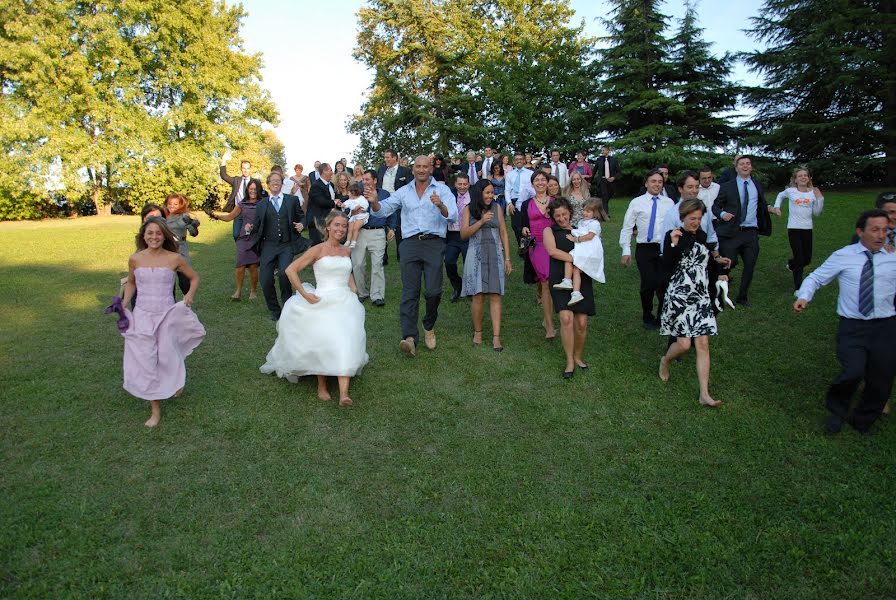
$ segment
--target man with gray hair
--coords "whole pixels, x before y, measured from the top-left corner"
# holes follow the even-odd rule
[[[467,162],[463,164],[459,170],[459,172],[468,175],[470,186],[474,186],[481,177],[480,175],[482,167],[482,163],[478,161],[477,162],[476,153],[471,150],[466,153]]]

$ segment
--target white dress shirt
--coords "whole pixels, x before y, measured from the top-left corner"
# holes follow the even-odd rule
[[[534,172],[529,169],[523,167],[518,169],[514,167],[505,173],[505,197],[509,200],[514,200],[516,209],[520,209],[524,200],[535,195],[531,183],[531,178]]]
[[[482,170],[482,178],[489,179],[491,178],[491,167],[496,157],[492,156],[493,157],[487,157],[483,159]]]
[[[837,305],[837,313],[842,317],[853,319],[867,320],[893,317],[896,313],[894,309],[894,294],[896,294],[896,254],[883,251],[872,254],[874,270],[874,309],[870,316],[864,316],[859,309],[859,294],[861,274],[867,260],[866,249],[860,242],[836,251],[804,280],[795,296],[808,302],[812,300],[817,290],[837,279],[839,290]]]
[[[650,226],[650,219],[652,212],[652,196],[646,193],[633,199],[630,203],[624,218],[619,240],[622,251],[622,256],[631,256],[631,239],[633,228],[637,225],[637,243],[648,243],[647,239]],[[658,195],[656,215],[655,219],[653,237],[650,243],[661,243],[660,235],[664,218],[667,212],[674,209],[674,205],[671,199],[662,195]]]
[[[679,212],[679,204],[674,204],[673,208],[667,211],[662,222],[660,238],[661,252],[665,250],[665,237],[668,232],[683,225]],[[707,243],[718,243],[718,238],[712,223],[712,214],[708,209],[704,214],[701,220],[700,226],[707,236]]]
[[[398,165],[392,167],[387,167],[384,173],[383,177],[382,188],[391,193],[395,193],[395,177],[396,179]]]
[[[711,212],[713,204],[719,192],[720,186],[719,184],[713,181],[708,188],[705,188],[701,185],[698,192],[698,198],[702,200],[707,209],[708,212]]]
[[[569,171],[567,165],[560,161],[556,163],[552,162],[548,163],[551,169],[551,174],[555,175],[558,178],[561,190],[565,189],[569,184]]]

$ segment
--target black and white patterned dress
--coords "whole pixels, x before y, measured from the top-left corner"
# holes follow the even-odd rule
[[[675,248],[671,247],[671,237],[667,233],[663,257],[664,270],[671,273],[664,300],[660,331],[662,335],[691,338],[717,334],[717,326],[710,299],[708,267],[711,254],[706,246],[706,234],[699,230],[696,235],[684,232]]]

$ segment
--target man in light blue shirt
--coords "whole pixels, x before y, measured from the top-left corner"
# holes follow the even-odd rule
[[[522,226],[520,209],[524,200],[535,195],[531,183],[531,179],[534,174],[532,170],[524,168],[525,158],[522,152],[517,151],[513,158],[514,168],[505,172],[505,196],[507,200],[506,212],[511,217],[511,225],[518,243],[521,237]]]
[[[422,277],[425,284],[426,311],[423,320],[426,347],[432,351],[436,348],[434,326],[437,319],[442,290],[442,266],[447,228],[448,223],[458,222],[458,214],[455,197],[444,183],[435,180],[432,176],[432,162],[428,156],[418,156],[413,163],[414,181],[398,189],[386,199],[379,200],[375,192],[367,190],[366,197],[370,204],[372,216],[387,217],[396,211],[401,210],[403,239],[400,260],[402,287],[400,311],[402,338],[399,349],[408,356],[415,356],[419,333],[418,327],[419,301]]]
[[[836,279],[839,287],[837,310],[840,317],[837,333],[837,356],[843,369],[828,388],[826,403],[831,414],[826,423],[828,433],[838,433],[845,420],[859,432],[866,433],[879,416],[890,394],[896,369],[896,346],[891,342],[896,336],[896,310],[893,305],[896,294],[896,254],[883,250],[887,240],[888,215],[884,210],[874,209],[861,214],[856,225],[859,242],[838,250],[804,280],[797,294],[794,309],[798,314],[804,310],[818,289]],[[864,391],[850,415],[852,397],[863,378],[865,383]]]

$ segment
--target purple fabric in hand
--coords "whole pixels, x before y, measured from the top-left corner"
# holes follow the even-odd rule
[[[112,301],[112,303],[104,309],[104,314],[117,313],[119,317],[117,323],[120,334],[126,332],[129,326],[129,320],[126,315],[119,296],[115,296]]]

